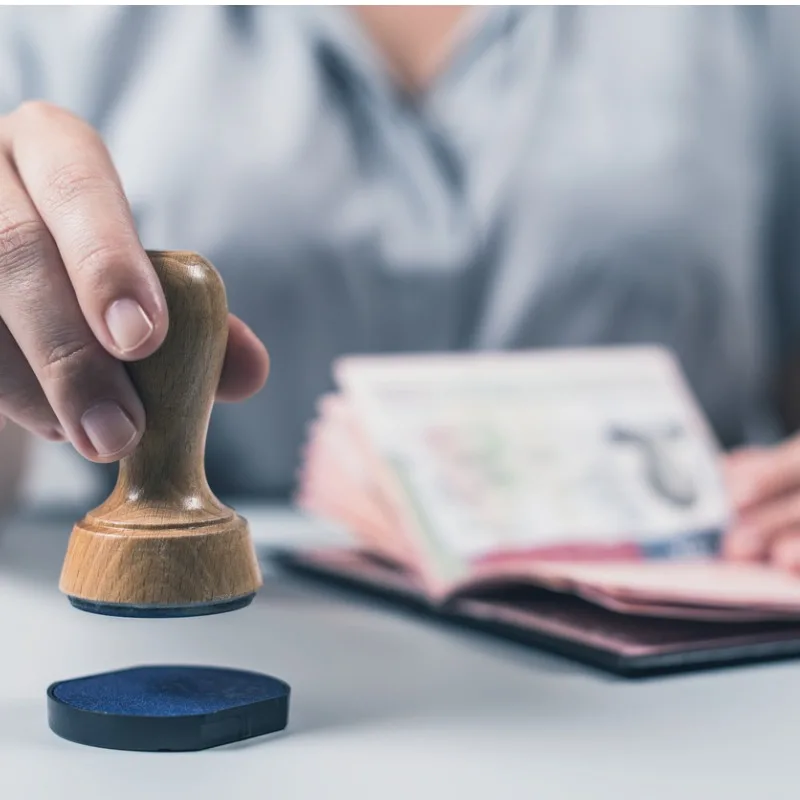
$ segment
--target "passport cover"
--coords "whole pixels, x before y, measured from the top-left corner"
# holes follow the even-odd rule
[[[650,617],[616,612],[576,596],[527,585],[516,585],[438,605],[431,602],[413,579],[391,565],[360,553],[337,550],[302,550],[281,548],[271,551],[269,557],[278,567],[305,579],[341,589],[355,597],[375,601],[391,608],[413,613],[427,620],[472,630],[483,635],[556,654],[621,678],[644,678],[800,657],[800,620],[723,621]]]

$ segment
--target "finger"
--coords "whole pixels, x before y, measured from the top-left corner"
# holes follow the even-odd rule
[[[734,509],[738,509],[741,505],[741,499],[747,493],[754,466],[763,455],[760,451],[753,449],[746,449],[727,454],[721,459],[722,474],[725,486]]]
[[[800,486],[800,438],[796,438],[774,448],[755,451],[737,461],[728,462],[728,483],[731,500],[736,508],[742,511],[776,497]]]
[[[52,441],[63,441],[64,435],[59,423],[48,402],[31,368],[4,323],[0,319],[0,409],[1,419],[10,418],[23,427],[36,434]]]
[[[67,112],[39,103],[25,105],[12,117],[11,154],[18,173],[43,222],[52,234],[83,314],[96,338],[108,351],[119,359],[136,360],[151,354],[163,343],[167,328],[167,312],[163,291],[150,261],[139,241],[130,209],[111,159],[100,137],[90,126]]]
[[[266,382],[269,373],[270,361],[266,348],[247,325],[234,315],[229,315],[229,332],[227,349],[217,395],[217,399],[224,402],[237,402],[248,398],[260,390]]]
[[[741,517],[725,538],[725,552],[734,559],[749,560],[759,560],[766,557],[775,538],[783,531],[796,526],[800,527],[800,492],[792,492],[767,503]]]
[[[741,463],[745,463],[768,452],[767,448],[753,446],[751,447],[744,447],[736,449],[724,454],[723,461],[729,465],[736,465]]]
[[[800,574],[800,525],[788,531],[782,532],[775,540],[770,551],[770,560],[776,567],[796,574]]]
[[[88,459],[99,461],[114,461],[133,449],[144,427],[144,411],[123,365],[101,347],[84,319],[54,243],[9,162],[0,157],[0,315],[34,373],[56,417],[78,451]],[[14,405],[15,414],[21,409]]]
[[[721,458],[721,464],[724,475],[729,482],[734,482],[741,479],[748,474],[748,470],[753,470],[753,465],[757,465],[769,451],[764,448],[758,448],[757,447],[740,449],[726,454]]]

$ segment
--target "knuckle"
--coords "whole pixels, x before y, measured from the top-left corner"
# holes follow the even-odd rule
[[[48,176],[43,201],[51,213],[57,212],[83,197],[95,195],[99,193],[116,193],[113,182],[106,177],[88,168],[79,162],[66,162],[53,169]]]
[[[40,368],[42,376],[45,380],[59,382],[76,380],[81,376],[92,370],[92,365],[96,362],[99,355],[99,345],[89,339],[64,339],[47,348],[42,357]]]
[[[48,120],[63,116],[65,112],[57,106],[47,101],[39,99],[30,99],[22,102],[14,112],[17,116],[32,119]]]
[[[42,223],[36,219],[20,217],[8,212],[0,211],[0,283],[4,283],[32,267],[43,257],[46,238],[48,234]]]
[[[83,195],[94,193],[107,183],[81,164],[68,162],[55,168],[47,177],[47,188],[45,200],[49,209],[55,211],[70,204]]]
[[[131,262],[130,254],[125,248],[114,242],[102,241],[97,241],[87,246],[86,250],[79,255],[71,266],[76,275],[82,276],[90,285],[91,291],[102,292],[108,289],[110,276],[123,265]]]

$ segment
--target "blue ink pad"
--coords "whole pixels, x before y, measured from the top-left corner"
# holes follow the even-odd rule
[[[287,727],[290,687],[279,679],[254,672],[197,666],[143,666],[53,683],[47,690],[49,727],[60,737],[81,744],[110,749],[157,752],[196,751],[281,731]]]

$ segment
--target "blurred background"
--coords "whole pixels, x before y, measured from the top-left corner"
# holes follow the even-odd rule
[[[75,454],[71,444],[55,444],[35,439],[30,442],[30,452],[23,456],[28,459],[28,468],[23,474],[19,492],[19,503],[24,506],[45,509],[79,509],[84,507],[95,499],[99,490],[97,476],[91,469],[89,464]]]
[[[97,130],[118,173],[142,244],[149,249],[195,250],[213,262],[225,281],[229,306],[269,349],[273,368],[266,388],[247,401],[217,406],[209,430],[207,467],[211,484],[220,495],[284,502],[292,496],[306,431],[321,398],[334,387],[331,364],[346,354],[492,351],[656,344],[672,351],[724,451],[784,443],[795,431],[786,388],[797,384],[799,153],[797,13],[772,7],[332,6],[15,8],[0,10],[0,112],[13,122],[24,107],[30,153],[20,143],[6,166],[26,179],[63,155],[58,124],[30,99],[72,114]],[[34,444],[22,485],[23,497],[34,503],[86,502],[109,487],[115,469],[97,469],[62,445]],[[13,313],[63,278],[41,271],[0,314],[19,339],[23,336]],[[74,299],[65,291],[31,324],[46,329],[48,316],[74,313]],[[90,305],[125,268],[115,264],[93,287],[74,288]],[[103,214],[84,213],[85,239],[100,235]],[[6,434],[2,458],[16,463],[20,452]],[[26,184],[39,208],[48,203]],[[82,164],[80,146],[67,159]]]

